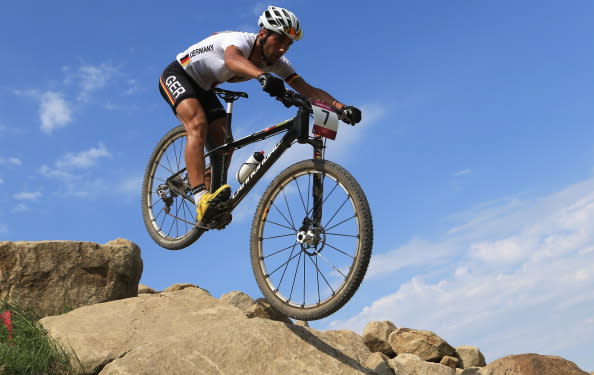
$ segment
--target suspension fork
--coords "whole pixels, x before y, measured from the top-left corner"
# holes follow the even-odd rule
[[[318,227],[321,227],[321,222],[323,214],[323,184],[324,176],[317,173],[316,172],[313,176],[312,197],[313,201],[312,220],[313,224]],[[313,147],[313,154],[314,160],[320,160],[320,161],[324,159],[324,143],[321,137],[316,135],[310,142]]]

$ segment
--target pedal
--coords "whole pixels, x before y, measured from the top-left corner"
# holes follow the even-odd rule
[[[223,212],[215,217],[209,222],[208,227],[211,229],[215,229],[220,230],[225,228],[232,220],[232,214],[229,212]]]

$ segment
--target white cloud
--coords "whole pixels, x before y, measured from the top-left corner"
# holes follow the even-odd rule
[[[50,134],[56,129],[64,127],[72,121],[72,110],[61,93],[49,91],[42,94],[40,98],[40,108],[41,130],[46,133]]]
[[[55,162],[54,167],[51,167],[46,164],[43,164],[38,171],[44,176],[49,177],[67,179],[72,178],[76,175],[74,173],[94,167],[100,159],[111,157],[111,154],[104,145],[100,143],[98,146],[76,153],[67,153]]]
[[[72,178],[73,176],[72,174],[66,171],[55,168],[51,168],[51,167],[45,164],[44,164],[40,167],[39,171],[43,176],[53,178]]]
[[[348,328],[361,331],[367,322],[377,320],[391,320],[398,326],[432,330],[454,345],[478,345],[489,360],[511,353],[534,352],[560,355],[571,360],[575,349],[581,347],[592,347],[594,334],[593,312],[594,300],[594,178],[540,199],[530,200],[508,200],[496,207],[490,203],[473,214],[464,213],[467,222],[448,232],[438,241],[415,239],[392,251],[375,256],[369,271],[370,280],[381,277],[383,285],[396,285],[385,291],[384,297],[378,299],[350,318],[330,323],[330,328]],[[403,273],[414,276],[402,280]]]
[[[82,65],[78,70],[76,77],[79,81],[77,83],[81,89],[79,94],[78,99],[83,101],[87,101],[92,93],[105,87],[108,83],[117,73],[117,69],[111,65],[103,63],[99,65]]]
[[[132,176],[127,178],[126,178],[119,183],[118,188],[119,192],[126,193],[137,195],[140,191],[143,180],[143,176]]]
[[[16,213],[23,212],[31,210],[30,209],[28,205],[24,203],[19,203],[18,205],[13,208],[11,212]]]
[[[23,192],[14,194],[13,197],[14,198],[18,200],[24,200],[33,201],[39,199],[41,196],[41,192],[36,191],[38,192]]]
[[[0,157],[0,165],[10,165],[17,166],[22,164],[22,162],[19,158],[13,157]]]
[[[454,176],[460,176],[467,175],[472,173],[472,170],[470,169],[465,169],[454,173]]]
[[[60,169],[79,168],[85,169],[94,166],[97,162],[98,159],[112,156],[103,144],[99,144],[98,147],[93,148],[77,153],[67,153],[66,155],[56,162],[56,166]]]

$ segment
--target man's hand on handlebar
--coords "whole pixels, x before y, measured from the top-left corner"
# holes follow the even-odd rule
[[[257,78],[260,83],[263,90],[271,95],[271,96],[279,98],[283,96],[286,91],[283,80],[274,76],[269,73],[264,73],[257,77]]]
[[[284,90],[284,92],[276,98],[283,103],[287,107],[295,106],[307,109],[310,114],[311,112],[311,105],[309,100],[305,97],[291,90]],[[362,117],[361,111],[357,108],[353,106],[344,106],[340,109],[336,109],[340,120],[353,126],[361,121]],[[278,80],[282,82],[279,78]]]
[[[348,124],[353,125],[358,124],[361,120],[361,111],[357,108],[353,106],[345,106],[340,110],[341,116],[341,120]]]

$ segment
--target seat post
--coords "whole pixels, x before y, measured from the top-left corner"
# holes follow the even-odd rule
[[[233,141],[231,134],[231,126],[232,118],[233,102],[241,97],[247,98],[248,97],[247,93],[241,92],[236,92],[222,89],[218,88],[214,88],[214,93],[222,99],[227,103],[226,114],[226,134],[224,142],[227,144]]]
[[[232,140],[231,132],[232,114],[233,106],[233,102],[234,101],[231,100],[227,101],[226,118],[226,132],[224,142],[226,144],[231,142]]]

